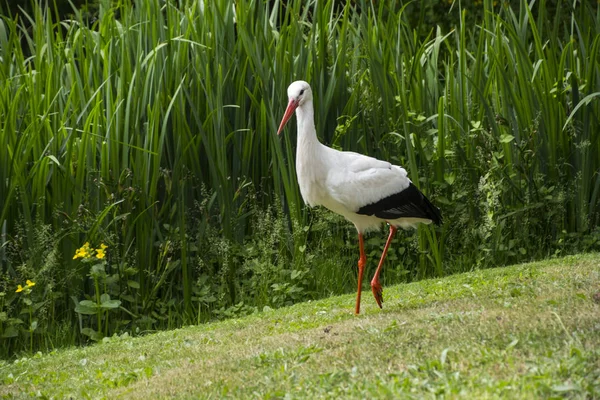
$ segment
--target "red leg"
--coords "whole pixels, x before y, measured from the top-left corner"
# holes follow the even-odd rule
[[[388,249],[397,230],[398,229],[390,224],[390,230],[388,238],[386,243],[379,263],[375,273],[371,282],[371,287],[376,301],[379,307],[382,308],[383,297],[382,294],[382,287],[379,280],[379,276],[385,259],[387,254]]]
[[[360,304],[361,298],[362,284],[363,274],[366,263],[366,256],[364,252],[364,241],[362,233],[359,232],[359,241],[360,257],[358,263],[358,287],[356,305],[355,310],[355,314],[359,315],[360,311]]]

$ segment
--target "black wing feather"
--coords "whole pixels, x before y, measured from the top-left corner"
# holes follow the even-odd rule
[[[440,225],[442,220],[440,210],[436,207],[411,183],[406,189],[375,202],[361,207],[356,213],[366,215],[373,215],[379,218],[390,220],[400,218],[420,218],[432,220],[436,225]]]

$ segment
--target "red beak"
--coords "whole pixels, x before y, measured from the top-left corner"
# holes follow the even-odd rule
[[[298,101],[294,99],[290,99],[287,107],[283,117],[280,124],[277,134],[279,135],[288,121],[291,117],[298,106]]]

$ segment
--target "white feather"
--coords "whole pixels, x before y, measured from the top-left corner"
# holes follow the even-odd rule
[[[371,204],[406,189],[411,182],[405,169],[387,162],[357,153],[339,151],[323,145],[318,141],[314,125],[314,114],[311,89],[307,82],[298,81],[291,84],[288,89],[288,97],[299,102],[296,111],[298,125],[298,136],[296,160],[296,170],[301,194],[305,202],[311,206],[321,205],[343,216],[354,224],[359,232],[379,228],[384,220],[376,217],[356,213],[361,207]],[[423,222],[428,223],[432,221],[415,218],[403,218],[386,222],[404,228],[413,227],[416,223]]]

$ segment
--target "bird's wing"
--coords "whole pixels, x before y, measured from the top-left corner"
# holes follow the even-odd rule
[[[363,206],[356,212],[357,214],[373,216],[390,221],[406,218],[413,218],[429,220],[439,225],[442,219],[440,211],[419,191],[417,187],[410,183],[408,187],[403,190],[386,197],[376,202]]]
[[[350,211],[356,212],[362,207],[379,201],[407,188],[411,182],[405,169],[390,163],[356,153],[348,152],[337,152],[330,158],[333,162],[328,174],[326,186],[332,199],[342,204]]]

